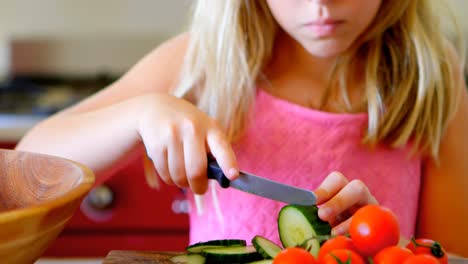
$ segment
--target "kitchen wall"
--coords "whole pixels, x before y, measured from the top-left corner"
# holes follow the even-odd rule
[[[184,24],[186,11],[190,0],[81,0],[42,0],[38,1],[24,0],[0,0],[0,31],[9,32],[17,36],[52,35],[99,34],[145,34],[152,35],[159,34],[166,35],[179,31]]]
[[[26,71],[37,68],[40,64],[43,71],[55,71],[59,69],[65,72],[86,73],[102,69],[118,72],[125,70],[132,65],[147,52],[164,40],[180,31],[184,30],[187,20],[187,14],[190,4],[195,0],[58,0],[42,0],[38,1],[24,0],[0,0],[0,77],[8,74],[12,69],[18,71]],[[468,18],[465,14],[468,9],[468,0],[446,0],[454,10],[466,32],[468,32]],[[19,42],[20,57],[16,53],[15,58],[21,61],[11,65],[12,41]],[[53,51],[47,51],[41,50],[44,46],[53,47]],[[37,57],[39,52],[43,54],[48,54],[48,58]],[[24,47],[24,42],[29,45]],[[108,50],[111,45],[113,50]]]
[[[38,1],[24,0],[0,0],[0,76],[8,73],[11,69],[11,57],[13,42],[15,42],[23,54],[21,58],[23,65],[14,65],[24,70],[28,63],[51,63],[43,66],[43,71],[54,71],[58,68],[65,72],[72,72],[85,74],[96,69],[105,68],[111,71],[119,72],[126,69],[151,49],[169,37],[183,30],[186,26],[187,16],[191,0],[51,0],[42,0]],[[25,58],[37,56],[40,50],[46,58],[26,61]],[[46,51],[42,50],[46,46],[50,47]],[[50,70],[46,67],[55,67]]]
[[[0,35],[4,33],[27,37],[47,34],[52,35],[99,34],[112,34],[167,35],[179,31],[186,23],[185,15],[192,0],[79,0],[42,0],[38,1],[24,0],[0,0]],[[468,29],[468,19],[465,14],[468,9],[468,0],[445,0],[451,5],[462,20],[462,24]]]

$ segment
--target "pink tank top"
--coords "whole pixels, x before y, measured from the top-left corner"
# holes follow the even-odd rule
[[[234,146],[240,169],[267,178],[306,189],[314,190],[331,171],[341,171],[349,180],[358,179],[364,181],[379,203],[392,209],[399,219],[402,234],[408,237],[414,234],[417,214],[421,172],[421,157],[409,158],[410,146],[398,149],[381,146],[371,149],[360,142],[367,126],[367,114],[342,114],[322,112],[297,105],[273,96],[259,88],[252,118],[243,136]],[[277,226],[277,216],[279,211],[285,204],[249,194],[231,188],[223,189],[216,184],[215,190],[221,215],[216,213],[216,202],[212,200],[213,194],[211,189],[204,197],[203,214],[197,214],[193,193],[188,193],[191,202],[190,225],[190,243],[210,240],[231,238],[244,239],[249,243],[255,235],[262,235],[280,244]]]

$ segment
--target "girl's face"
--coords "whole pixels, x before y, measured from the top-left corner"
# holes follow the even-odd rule
[[[324,58],[336,56],[348,49],[357,38],[366,30],[378,11],[382,0],[266,0],[273,15],[280,27],[305,48],[311,55]]]

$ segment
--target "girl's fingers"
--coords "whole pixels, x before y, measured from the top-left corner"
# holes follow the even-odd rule
[[[174,185],[174,183],[170,175],[168,167],[168,161],[167,150],[166,148],[162,148],[150,153],[148,150],[148,156],[152,161],[156,170],[157,173],[162,180],[169,185]]]
[[[340,235],[344,235],[348,233],[351,222],[351,218],[349,218],[336,225],[332,228],[331,234],[334,236]]]
[[[327,201],[336,195],[342,188],[348,184],[348,181],[341,172],[331,172],[325,179],[321,184],[314,192],[317,196],[317,204],[321,204]]]
[[[187,179],[185,167],[184,154],[184,149],[182,141],[177,133],[172,133],[172,136],[169,137],[168,152],[168,164],[170,175],[172,179],[177,186],[181,188],[185,188],[189,186]]]
[[[154,164],[145,152],[145,155],[143,155],[143,163],[144,173],[147,185],[151,188],[154,189],[159,189],[160,187],[160,177],[158,174]]]
[[[333,221],[337,217],[346,213],[347,212],[351,214],[355,212],[350,212],[351,208],[355,210],[363,205],[368,204],[377,204],[377,200],[373,197],[367,187],[362,181],[358,180],[354,180],[349,183],[336,194],[333,198],[322,204],[319,210],[319,214],[320,218],[326,221]]]
[[[226,177],[232,180],[238,177],[239,171],[236,158],[228,139],[220,129],[216,128],[209,130],[207,134],[207,146],[211,153],[217,161]]]
[[[198,132],[194,131],[190,131],[190,133],[185,134],[183,148],[184,148],[185,168],[189,185],[193,192],[197,194],[202,194],[206,192],[208,183],[207,174],[207,160],[205,144],[203,138],[199,136]]]

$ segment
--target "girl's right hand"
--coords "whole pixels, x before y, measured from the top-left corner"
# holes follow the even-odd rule
[[[138,102],[142,108],[141,114],[138,118],[138,125],[137,130],[146,149],[148,157],[152,160],[156,170],[162,180],[168,184],[174,184],[182,188],[190,187],[195,194],[204,194],[207,189],[207,153],[211,153],[216,159],[226,176],[231,179],[235,179],[238,175],[238,168],[236,158],[229,141],[224,132],[217,122],[192,104],[186,101],[170,95],[157,93],[143,96],[138,98],[142,102]]]

